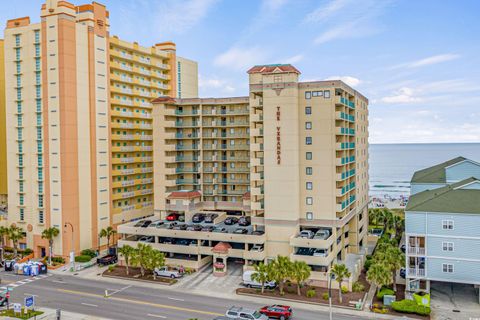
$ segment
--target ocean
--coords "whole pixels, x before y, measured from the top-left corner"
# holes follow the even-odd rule
[[[401,196],[408,196],[410,191],[409,184],[411,178],[415,171],[443,162],[456,157],[461,156],[480,162],[480,143],[440,143],[436,144],[371,144],[369,151],[370,155],[369,162],[370,168],[369,172],[370,178],[370,196],[379,197],[383,197],[387,195],[397,198]]]

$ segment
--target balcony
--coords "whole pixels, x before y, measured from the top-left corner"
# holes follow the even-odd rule
[[[336,111],[336,120],[344,120],[350,122],[354,122],[355,120],[355,116],[347,114],[347,113],[342,112],[338,111],[337,113]]]
[[[407,270],[407,276],[414,277],[425,277],[425,269],[410,267]]]
[[[416,255],[425,256],[425,247],[410,247],[409,245],[408,250],[408,254],[411,255]]]
[[[336,143],[336,150],[351,150],[355,148],[355,143],[353,142],[342,142],[340,143]]]
[[[263,143],[252,143],[250,146],[250,150],[253,152],[259,151],[263,151]]]
[[[263,121],[263,115],[258,113],[255,113],[250,116],[250,120],[253,122],[259,122]]]
[[[336,97],[335,103],[338,105],[343,105],[348,107],[352,109],[355,109],[355,103],[343,97],[337,96]]]
[[[355,135],[355,129],[352,128],[336,127],[336,134],[339,135],[348,135],[352,136]]]

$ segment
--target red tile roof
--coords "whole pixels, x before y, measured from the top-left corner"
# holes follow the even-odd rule
[[[155,104],[156,103],[165,103],[163,104],[169,103],[174,104],[176,103],[176,99],[172,98],[168,96],[161,96],[152,100],[151,103]]]
[[[166,198],[171,199],[190,199],[194,198],[201,197],[201,193],[198,191],[173,191],[175,192],[171,192],[169,196]]]
[[[211,251],[215,253],[225,254],[228,253],[229,249],[231,249],[232,248],[230,244],[223,242],[221,242],[214,246]]]
[[[270,65],[258,65],[253,67],[246,72],[249,74],[261,73],[264,74],[268,73],[285,72],[293,72],[298,74],[302,73],[300,71],[290,64],[274,64]]]

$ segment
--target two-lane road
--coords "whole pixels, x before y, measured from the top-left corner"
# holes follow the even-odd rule
[[[113,319],[156,319],[185,320],[193,318],[201,320],[209,320],[224,314],[225,310],[234,304],[256,309],[262,306],[258,303],[204,296],[160,288],[148,288],[139,286],[119,284],[110,282],[89,280],[72,276],[61,276],[55,275],[31,281],[25,281],[29,278],[0,272],[0,276],[3,280],[1,286],[8,282],[17,285],[13,290],[10,302],[21,302],[26,295],[36,295],[36,304],[40,307],[46,307]],[[294,320],[328,319],[328,313],[309,310],[307,305],[305,309],[295,308]],[[357,316],[335,315],[335,320],[344,320],[361,319]],[[108,290],[109,297],[105,297],[105,290]]]

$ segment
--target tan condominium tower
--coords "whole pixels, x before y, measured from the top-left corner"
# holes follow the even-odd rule
[[[48,227],[57,227],[61,231],[54,244],[54,254],[66,256],[73,249],[77,252],[86,248],[96,248],[107,243],[105,239],[99,239],[98,234],[102,228],[152,213],[152,107],[150,102],[155,96],[177,96],[177,64],[175,43],[166,42],[147,48],[109,36],[109,13],[104,5],[97,3],[76,6],[66,1],[51,0],[42,5],[40,23],[31,23],[28,17],[8,20],[4,40],[8,186],[8,225],[14,224],[23,228],[27,236],[20,242],[20,246],[32,248],[37,256],[45,255],[48,248],[47,240],[41,239],[41,232]],[[197,83],[193,77],[185,76],[186,82],[181,84],[189,94],[196,95]],[[186,74],[196,73],[196,63],[192,62],[184,67]]]
[[[176,99],[165,97],[154,100],[153,118],[155,211],[158,219],[178,216],[188,224],[196,221],[199,213],[214,214],[210,219],[219,233],[184,231],[159,229],[155,247],[168,253],[171,262],[198,268],[212,260],[216,271],[227,265],[230,259],[242,259],[246,267],[257,261],[266,261],[280,255],[307,262],[314,270],[312,278],[325,282],[325,272],[335,262],[342,261],[354,267],[365,252],[368,221],[367,207],[368,197],[368,99],[341,81],[298,82],[300,71],[290,65],[261,65],[249,69],[249,96],[213,99]],[[162,237],[196,239],[199,248],[188,253],[198,258],[184,260],[184,247],[162,244]],[[128,225],[119,229],[127,244],[142,232],[141,228],[135,231]],[[243,227],[231,228],[232,222],[241,217]]]

